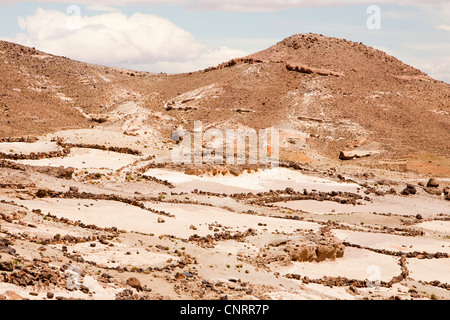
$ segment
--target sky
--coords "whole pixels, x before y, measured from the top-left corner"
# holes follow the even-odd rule
[[[86,62],[143,71],[172,73],[196,71],[238,57],[265,49],[294,34],[311,32],[354,41],[382,50],[440,80],[450,83],[450,1],[424,1],[416,0],[402,1],[382,0],[377,2],[362,0],[333,1],[329,0],[230,0],[197,0],[193,1],[181,0],[55,0],[44,2],[0,0],[0,39],[25,45],[50,53]]]

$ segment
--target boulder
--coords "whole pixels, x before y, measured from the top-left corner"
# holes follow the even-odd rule
[[[440,196],[442,194],[442,190],[438,189],[434,187],[425,187],[424,189],[428,194]]]
[[[370,151],[352,150],[354,151],[341,151],[339,155],[339,159],[342,160],[351,160],[356,158],[367,157],[372,155],[373,153]]]
[[[134,277],[131,277],[127,280],[127,284],[131,287],[135,289],[140,290],[142,287],[141,283],[138,279]]]
[[[439,183],[438,182],[435,178],[431,178],[431,180],[430,178],[427,184],[427,187],[432,188],[437,188],[439,187]]]
[[[304,245],[297,247],[291,247],[286,248],[291,260],[301,262],[319,262],[327,260],[334,260],[343,257],[345,248],[343,244],[337,243],[331,243],[323,245]]]
[[[79,190],[79,188],[74,186],[70,186],[69,191],[70,192],[72,192],[77,193]]]
[[[412,185],[411,184],[407,184],[407,187],[403,190],[401,194],[404,195],[415,195],[417,192],[416,188]]]

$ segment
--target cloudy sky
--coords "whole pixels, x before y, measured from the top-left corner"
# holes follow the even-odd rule
[[[450,1],[416,0],[403,1],[383,0],[377,2],[364,0],[333,1],[329,0],[196,0],[192,1],[182,0],[56,0],[43,2],[0,0],[0,39],[15,42],[55,54],[91,63],[155,72],[185,72],[198,70],[237,57],[264,49],[294,34],[312,32],[359,42],[382,50],[420,69],[435,78],[450,83]]]

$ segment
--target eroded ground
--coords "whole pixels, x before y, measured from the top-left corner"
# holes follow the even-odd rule
[[[0,299],[336,299],[450,299],[450,231],[449,180],[441,177],[427,186],[430,177],[406,172],[361,169],[344,162],[330,164],[282,162],[279,167],[201,165],[197,167],[171,164],[171,143],[157,143],[146,136],[124,135],[121,130],[91,129],[63,131],[28,141],[13,141],[0,143],[3,158],[0,162]]]

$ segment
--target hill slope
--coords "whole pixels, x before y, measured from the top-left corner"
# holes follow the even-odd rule
[[[161,140],[169,140],[171,132],[181,125],[189,129],[195,120],[202,120],[204,124],[222,127],[244,126],[257,129],[271,127],[283,128],[305,138],[306,148],[327,156],[335,156],[339,150],[361,145],[390,151],[391,155],[424,152],[448,156],[448,138],[450,134],[450,85],[432,79],[423,73],[378,50],[354,42],[312,34],[299,34],[284,40],[266,50],[198,72],[172,75],[143,73],[91,65],[43,53],[36,50],[0,41],[0,67],[2,71],[0,82],[0,136],[34,135],[70,128],[83,128],[94,126],[117,128],[140,135],[148,134]]]

